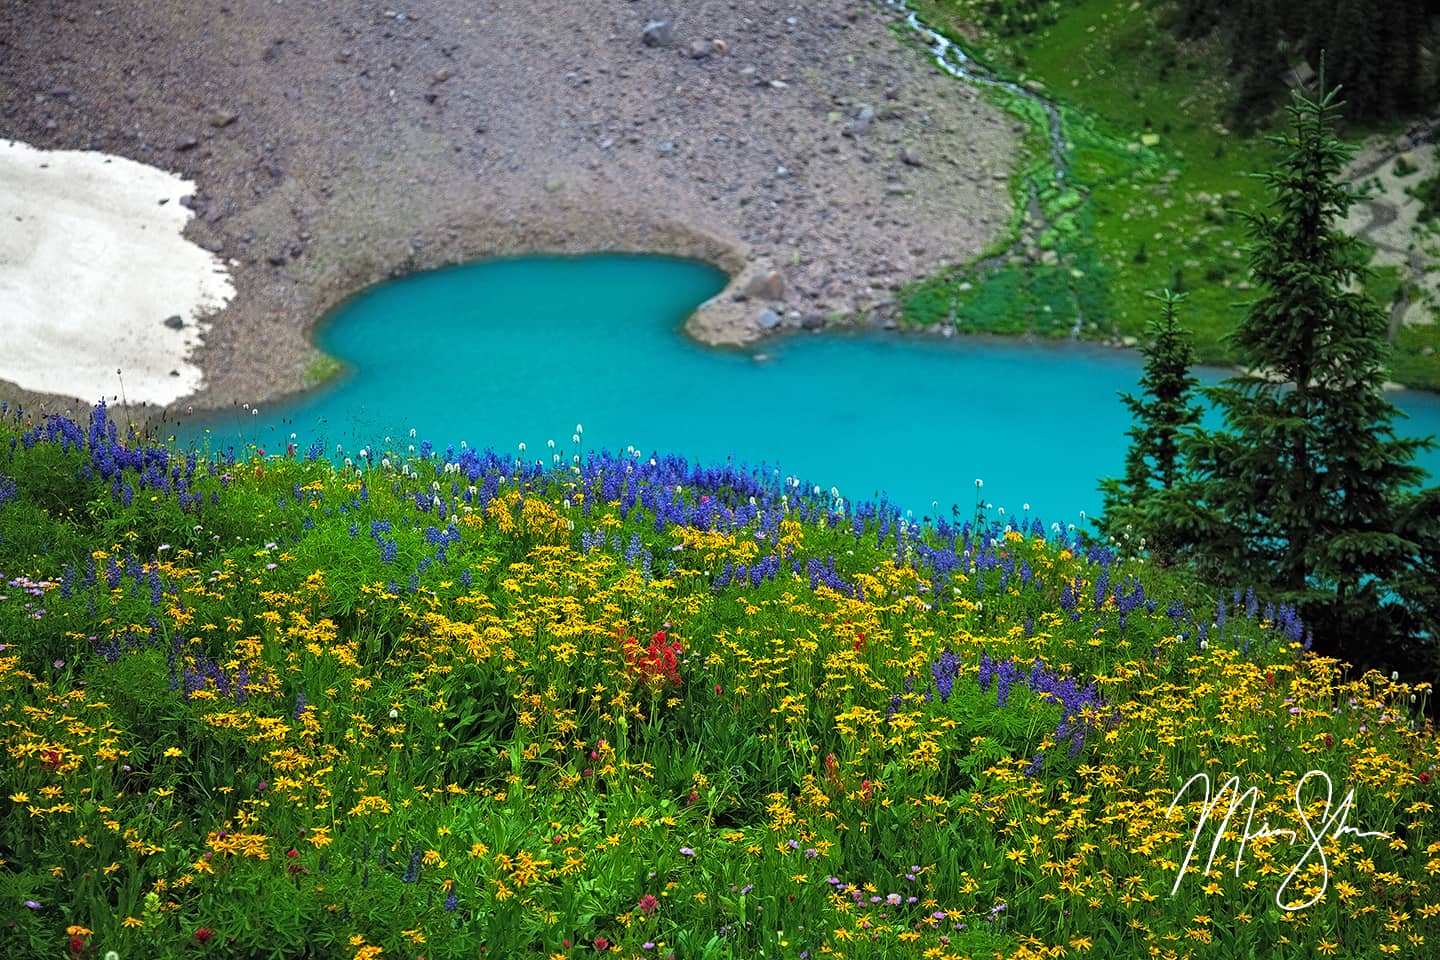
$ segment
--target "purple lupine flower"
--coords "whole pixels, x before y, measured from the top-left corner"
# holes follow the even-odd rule
[[[947,703],[953,691],[953,687],[959,668],[959,660],[950,649],[946,648],[932,666],[932,676],[939,693],[942,704]]]
[[[1110,591],[1110,570],[1108,564],[1101,569],[1096,581],[1094,590],[1093,599],[1097,608],[1101,607],[1109,597]]]
[[[402,879],[402,883],[412,884],[418,882],[422,871],[422,866],[423,852],[420,845],[416,845],[412,850],[406,872]]]
[[[1060,606],[1065,612],[1079,615],[1076,609],[1078,597],[1075,587],[1075,582],[1067,578],[1065,586],[1060,599]]]

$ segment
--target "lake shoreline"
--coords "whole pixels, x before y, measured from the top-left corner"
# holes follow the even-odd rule
[[[0,136],[46,149],[96,150],[169,170],[196,182],[185,237],[228,262],[237,294],[216,314],[192,359],[204,370],[204,387],[171,408],[215,409],[292,395],[312,385],[320,356],[309,340],[310,329],[346,298],[389,277],[496,256],[609,252],[657,253],[705,260],[729,274],[731,285],[697,311],[688,330],[706,344],[743,344],[769,331],[843,323],[885,309],[901,286],[973,257],[1004,230],[1012,209],[1006,179],[1020,137],[1008,117],[901,46],[883,9],[828,0],[798,14],[770,1],[689,3],[670,36],[648,45],[643,12],[618,0],[583,7],[549,1],[517,10],[456,12],[437,2],[384,13],[360,3],[301,10],[246,0],[203,11],[175,0],[150,7],[9,19],[2,24]],[[15,400],[63,407],[65,399],[7,387]]]

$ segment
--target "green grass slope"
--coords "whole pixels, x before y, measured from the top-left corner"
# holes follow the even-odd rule
[[[992,87],[998,103],[1029,124],[1026,158],[1012,181],[1018,208],[1039,225],[1038,240],[1012,249],[1012,258],[997,270],[962,268],[909,290],[902,301],[910,321],[927,325],[955,314],[962,329],[1059,336],[1076,327],[1084,337],[1133,343],[1144,334],[1147,292],[1167,287],[1189,292],[1185,318],[1203,363],[1224,363],[1231,359],[1223,341],[1255,294],[1249,289],[1244,214],[1260,212],[1269,198],[1253,174],[1271,167],[1274,148],[1261,135],[1241,136],[1226,127],[1230,84],[1227,49],[1216,39],[1179,43],[1170,31],[1168,5],[1111,0],[1043,4],[1035,30],[1007,32],[1005,13],[1027,5],[983,0],[916,0],[911,5],[926,23],[957,40],[1001,76],[1026,85],[1060,106],[1070,176],[1064,190],[1055,186],[1043,112],[1033,100]],[[1395,376],[1412,386],[1440,387],[1440,332],[1434,324],[1407,326],[1396,339]],[[1387,305],[1400,293],[1397,269],[1377,270],[1371,292]],[[1039,187],[1036,205],[1029,200],[1031,183]]]

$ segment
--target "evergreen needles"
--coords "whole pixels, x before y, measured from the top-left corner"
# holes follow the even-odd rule
[[[1149,323],[1149,342],[1142,350],[1147,362],[1141,380],[1142,398],[1127,394],[1120,396],[1136,420],[1128,435],[1132,438],[1123,479],[1110,478],[1100,483],[1105,512],[1099,528],[1113,537],[1137,538],[1140,549],[1148,548],[1152,557],[1163,562],[1173,557],[1179,538],[1168,518],[1171,514],[1170,500],[1183,477],[1180,447],[1183,429],[1199,423],[1201,412],[1193,397],[1198,381],[1188,372],[1195,359],[1189,338],[1177,319],[1177,308],[1186,296],[1168,289],[1152,297],[1162,304],[1161,314]]]
[[[1335,227],[1354,199],[1340,184],[1349,149],[1332,135],[1340,104],[1333,89],[1312,99],[1296,93],[1289,108],[1291,132],[1271,139],[1284,151],[1276,168],[1260,175],[1273,195],[1268,209],[1250,217],[1252,277],[1262,292],[1229,340],[1246,371],[1205,392],[1223,416],[1223,429],[1190,429],[1180,444],[1189,477],[1179,483],[1173,443],[1177,431],[1197,421],[1185,403],[1187,351],[1174,325],[1175,297],[1165,294],[1165,315],[1147,352],[1146,401],[1125,398],[1138,419],[1125,479],[1102,485],[1115,516],[1103,525],[1108,533],[1131,523],[1165,553],[1171,549],[1194,560],[1204,574],[1228,586],[1263,585],[1274,599],[1297,604],[1322,647],[1360,663],[1414,664],[1433,636],[1433,606],[1422,599],[1435,552],[1436,495],[1414,492],[1424,474],[1412,461],[1425,442],[1397,438],[1391,425],[1398,412],[1383,394],[1388,347],[1384,308],[1363,294],[1365,256],[1358,242]]]

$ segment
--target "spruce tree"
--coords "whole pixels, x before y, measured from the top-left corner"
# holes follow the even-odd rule
[[[1183,477],[1180,447],[1182,431],[1200,422],[1201,409],[1193,402],[1198,381],[1189,373],[1195,357],[1187,334],[1177,321],[1177,308],[1186,296],[1167,289],[1151,297],[1161,303],[1161,312],[1148,325],[1149,342],[1141,350],[1147,361],[1140,381],[1141,397],[1123,393],[1120,397],[1134,418],[1123,478],[1108,478],[1100,484],[1104,508],[1098,527],[1105,534],[1145,544],[1153,557],[1163,562],[1173,559],[1178,537],[1170,522],[1173,505],[1168,501]]]
[[[1353,116],[1364,117],[1390,113],[1394,107],[1394,91],[1386,82],[1390,59],[1402,59],[1399,47],[1387,45],[1389,26],[1384,19],[1376,16],[1369,0],[1339,0],[1334,17],[1329,21],[1330,31],[1324,48],[1331,52],[1326,72],[1340,79],[1345,88],[1347,105]]]
[[[1324,647],[1358,661],[1374,662],[1387,656],[1368,644],[1392,644],[1404,629],[1394,595],[1396,581],[1412,566],[1419,547],[1402,529],[1402,506],[1423,473],[1412,461],[1423,442],[1396,438],[1390,424],[1398,412],[1383,395],[1387,326],[1386,311],[1363,292],[1365,255],[1357,241],[1336,228],[1354,199],[1339,180],[1351,150],[1332,136],[1341,105],[1334,89],[1312,99],[1295,92],[1288,110],[1291,131],[1273,139],[1283,152],[1276,169],[1260,175],[1273,195],[1266,211],[1250,217],[1252,279],[1262,291],[1230,341],[1246,372],[1207,392],[1224,416],[1224,430],[1195,432],[1184,446],[1187,462],[1197,476],[1191,488],[1193,505],[1180,522],[1229,585],[1266,587],[1277,598],[1297,603]]]
[[[1431,53],[1440,34],[1436,0],[1175,0],[1170,21],[1177,36],[1183,39],[1205,37],[1215,32],[1228,42],[1233,85],[1230,107],[1235,127],[1248,130],[1264,124],[1281,90],[1285,68],[1302,59],[1315,65],[1323,50],[1331,51],[1330,75],[1346,87],[1349,118],[1366,124],[1377,116],[1402,111],[1425,111],[1433,107],[1438,80]]]
[[[1189,39],[1203,37],[1233,16],[1235,0],[1179,0],[1176,6],[1174,16],[1174,25],[1178,36],[1182,39]]]
[[[1230,27],[1231,65],[1235,80],[1230,106],[1232,126],[1246,133],[1255,130],[1270,112],[1277,84],[1286,63],[1279,53],[1279,43],[1282,37],[1281,15],[1274,0],[1240,0],[1235,18]]]
[[[1419,550],[1399,579],[1396,589],[1404,619],[1405,633],[1396,650],[1396,662],[1402,668],[1406,666],[1426,680],[1432,679],[1440,669],[1440,487],[1433,486],[1408,496],[1403,502],[1401,532],[1419,545]]]

